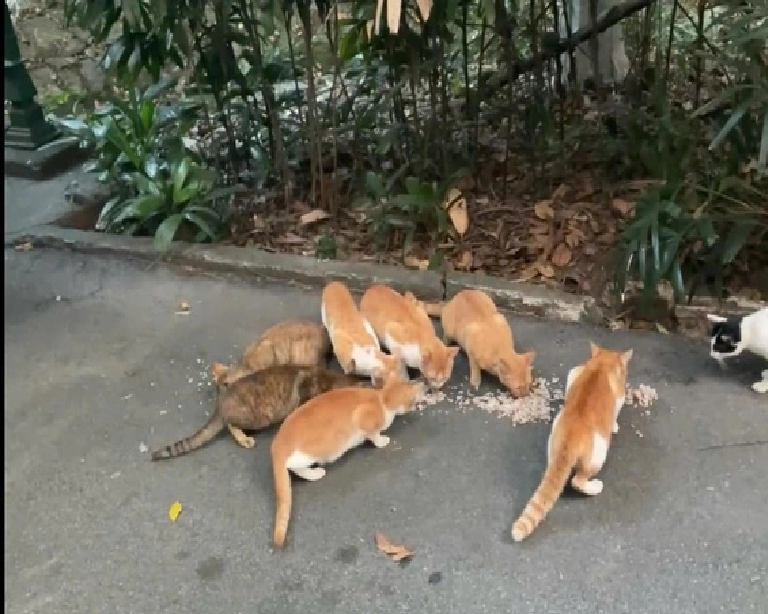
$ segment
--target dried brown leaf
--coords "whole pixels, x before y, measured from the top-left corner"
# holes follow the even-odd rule
[[[407,268],[417,269],[423,271],[427,270],[429,264],[429,260],[423,260],[413,255],[408,255],[404,257],[404,263]]]
[[[467,231],[469,223],[466,200],[460,190],[456,188],[451,188],[446,195],[443,205],[448,211],[449,216],[457,232],[462,235]]]
[[[468,250],[463,252],[458,260],[455,265],[457,269],[462,270],[470,270],[473,263],[473,257],[472,252]]]
[[[635,204],[623,199],[615,198],[612,201],[612,207],[617,211],[624,217],[628,216],[634,209],[634,205]]]
[[[553,200],[557,200],[562,199],[565,195],[567,191],[567,188],[565,184],[560,184],[553,194],[552,197]]]
[[[399,561],[413,556],[413,552],[403,545],[392,544],[380,531],[375,531],[375,542],[378,549],[395,561]]]
[[[534,206],[534,210],[535,214],[538,218],[542,220],[546,220],[554,218],[554,212],[552,206],[552,200],[547,199],[537,202]]]
[[[299,226],[303,226],[318,222],[319,221],[327,219],[330,217],[330,213],[327,212],[321,209],[314,209],[300,216]]]
[[[306,243],[306,239],[305,238],[290,232],[288,232],[281,237],[277,237],[274,241],[276,243],[290,245],[298,245]]]
[[[373,30],[373,34],[378,34],[380,30],[380,26],[382,13],[385,0],[377,0],[377,4],[375,14]]]
[[[389,31],[393,34],[397,34],[399,30],[402,7],[402,0],[386,0],[387,10],[387,24]]]
[[[536,263],[536,268],[543,277],[550,278],[554,277],[555,272],[552,266],[546,263]]]
[[[551,262],[556,266],[560,267],[568,265],[572,258],[572,253],[570,248],[564,243],[559,243],[553,252],[551,258]]]
[[[422,18],[425,22],[428,20],[433,4],[432,0],[417,0],[417,4]]]

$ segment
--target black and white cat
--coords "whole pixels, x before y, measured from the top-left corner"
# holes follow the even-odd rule
[[[712,323],[711,336],[711,356],[722,364],[723,359],[739,355],[745,350],[763,357],[768,361],[768,308],[763,308],[751,314],[741,317],[726,318],[718,315],[708,314],[708,320]],[[752,385],[753,390],[760,393],[768,393],[768,368],[761,373],[762,379]]]

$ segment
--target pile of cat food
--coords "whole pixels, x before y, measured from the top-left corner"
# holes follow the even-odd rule
[[[505,392],[488,392],[484,394],[471,394],[467,391],[458,390],[455,397],[450,398],[444,391],[431,391],[424,394],[417,405],[419,410],[444,401],[463,411],[470,409],[479,409],[503,418],[511,420],[515,424],[524,424],[540,421],[549,421],[555,408],[552,404],[563,399],[563,389],[551,387],[558,382],[557,377],[550,381],[543,378],[537,378],[534,382],[533,391],[524,398],[515,398]]]
[[[649,407],[659,398],[656,390],[650,386],[643,384],[638,385],[640,386],[634,387],[627,385],[626,389],[625,404],[630,405],[637,406],[645,408]]]

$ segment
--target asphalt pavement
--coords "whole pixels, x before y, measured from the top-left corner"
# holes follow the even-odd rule
[[[567,492],[531,537],[520,545],[512,542],[509,528],[538,484],[544,465],[548,423],[518,426],[479,410],[460,411],[449,403],[394,421],[387,449],[364,446],[343,457],[315,484],[294,479],[294,504],[286,551],[274,551],[270,543],[274,509],[269,443],[273,430],[258,434],[256,449],[242,450],[226,435],[186,457],[152,464],[146,451],[193,433],[213,406],[206,368],[213,361],[233,358],[268,325],[287,318],[319,318],[319,291],[62,251],[5,251],[5,613],[10,614],[295,614],[415,612],[420,614],[529,613],[690,614],[767,612],[768,548],[768,398],[749,389],[765,364],[741,357],[724,372],[707,356],[707,344],[650,332],[613,332],[575,325],[511,318],[519,347],[535,349],[537,374],[564,379],[568,369],[588,357],[590,340],[617,348],[634,348],[629,380],[654,386],[661,397],[649,411],[626,407],[601,477],[606,487],[596,499]],[[416,551],[406,564],[395,563],[375,548],[375,530]],[[467,363],[461,355],[448,389],[467,392]],[[170,522],[167,510],[176,499],[184,505],[177,522]],[[186,316],[175,313],[183,300],[191,307]],[[483,390],[495,387],[485,375]]]

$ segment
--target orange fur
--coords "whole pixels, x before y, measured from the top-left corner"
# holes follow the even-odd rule
[[[553,422],[548,444],[548,464],[539,486],[512,528],[512,536],[515,541],[522,541],[540,524],[560,496],[572,472],[571,486],[584,494],[593,496],[599,494],[603,487],[602,481],[594,478],[603,466],[610,445],[611,435],[618,430],[617,417],[624,400],[627,370],[633,351],[617,352],[605,349],[591,342],[591,358],[584,364],[573,368],[568,376],[564,406]]]
[[[405,368],[397,355],[389,355],[381,351],[379,341],[371,325],[360,313],[348,288],[342,282],[334,281],[326,285],[322,292],[321,303],[322,320],[330,338],[334,353],[345,374],[355,373],[364,376],[369,376],[375,385],[374,370],[380,370],[385,378],[392,372],[405,379]]]
[[[280,547],[284,545],[291,512],[292,499],[290,471],[309,481],[315,481],[325,476],[325,469],[311,465],[332,463],[349,450],[368,440],[380,449],[389,443],[389,438],[382,434],[391,424],[395,416],[410,411],[423,390],[423,385],[404,382],[391,373],[382,389],[344,388],[321,394],[297,409],[286,418],[276,434],[271,447],[276,504],[273,539],[276,546]],[[376,377],[383,377],[383,373],[377,372]]]
[[[452,340],[456,340],[468,356],[470,371],[470,383],[475,389],[481,384],[481,371],[488,371],[494,375],[516,396],[526,396],[530,391],[532,380],[532,364],[536,353],[532,351],[520,354],[515,351],[512,331],[506,319],[497,309],[492,299],[480,290],[467,289],[459,292],[439,310],[446,344]]]
[[[424,306],[409,292],[404,296],[384,285],[377,284],[370,287],[364,294],[360,303],[360,311],[371,324],[381,343],[391,351],[398,351],[403,360],[408,367],[419,369],[429,385],[433,388],[440,388],[451,376],[455,357],[459,351],[459,347],[447,347],[437,336]]]

